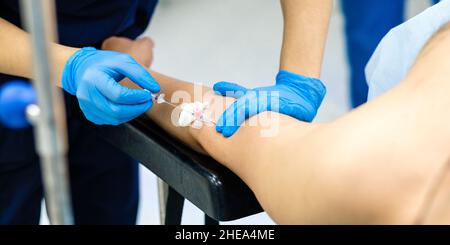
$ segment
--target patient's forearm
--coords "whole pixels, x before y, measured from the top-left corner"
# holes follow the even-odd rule
[[[226,139],[216,132],[214,125],[206,124],[200,129],[189,127],[182,128],[174,126],[171,120],[172,107],[168,105],[156,105],[146,113],[162,127],[174,136],[195,149],[209,154],[234,172],[247,183],[257,196],[263,207],[276,217],[285,215],[285,207],[278,210],[273,210],[275,206],[288,202],[291,195],[288,194],[292,190],[284,185],[289,175],[280,176],[291,170],[286,168],[295,165],[302,156],[297,154],[301,142],[307,134],[318,126],[301,122],[288,116],[270,112],[261,114],[248,120],[233,137]],[[162,87],[161,92],[165,94],[168,100],[174,102],[171,98],[176,91],[185,91],[193,97],[194,93],[194,84],[184,82],[153,72],[152,73]],[[200,100],[211,101],[209,110],[213,113],[215,122],[228,105],[232,103],[232,99],[214,95],[210,88],[202,87],[202,93],[206,95]],[[303,185],[304,178],[300,176],[310,173],[310,164],[299,164],[295,178],[297,185]],[[183,102],[194,102],[192,99]],[[296,192],[291,196],[297,196]]]
[[[204,149],[201,146],[195,137],[189,129],[190,128],[180,127],[176,126],[174,123],[177,118],[173,118],[172,114],[175,108],[167,104],[157,104],[151,109],[146,113],[158,124],[162,127],[168,132],[180,140],[189,145],[194,149],[200,152],[205,153]],[[164,93],[166,96],[166,100],[171,101],[172,104],[179,105],[184,102],[194,102],[193,98],[194,94],[194,89],[193,84],[184,82],[155,72],[151,72],[152,74],[161,86],[161,93]],[[172,98],[176,92],[182,93],[188,97],[184,100],[176,101]]]
[[[273,138],[277,138],[281,130],[291,129],[296,131],[296,134],[300,135],[308,131],[313,125],[302,123],[287,116],[271,113],[261,115],[246,123],[241,130],[241,136],[226,139],[216,132],[214,124],[209,123],[205,123],[201,129],[196,129],[192,127],[178,127],[172,121],[173,106],[165,104],[158,104],[154,106],[147,113],[153,120],[174,136],[193,147],[197,150],[212,155],[221,162],[232,168],[237,156],[244,157],[249,154],[240,151],[250,151],[254,146],[254,153],[259,155],[260,147],[264,142],[261,140],[255,142],[251,139],[267,139],[265,141],[272,143]],[[235,100],[232,98],[219,96],[214,93],[211,88],[186,82],[151,71],[152,75],[157,79],[161,86],[161,93],[166,94],[166,99],[178,105],[183,102],[208,101],[210,105],[207,111],[211,113],[213,121],[216,122],[225,109]],[[177,100],[172,97],[177,93],[185,94],[188,99]],[[251,140],[253,144],[249,145],[247,144]],[[136,86],[129,83],[128,86]],[[256,156],[253,153],[252,159]],[[290,127],[298,127],[295,129]],[[283,127],[279,124],[282,123]]]

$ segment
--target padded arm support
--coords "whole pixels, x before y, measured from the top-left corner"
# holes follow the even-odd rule
[[[240,178],[210,157],[197,153],[170,136],[162,129],[146,117],[143,116],[133,121],[119,126],[95,126],[96,132],[103,138],[142,164],[209,216],[219,221],[229,221],[241,218],[261,212],[261,208],[253,193]]]

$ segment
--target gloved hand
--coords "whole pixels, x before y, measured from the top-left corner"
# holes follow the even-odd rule
[[[62,77],[62,85],[64,90],[77,97],[80,107],[87,119],[96,124],[103,125],[103,124],[116,125],[132,120],[151,108],[153,103],[151,93],[156,93],[160,91],[160,86],[146,69],[140,65],[130,56],[126,54],[110,51],[102,51],[90,47],[80,49],[68,60],[65,66]],[[131,89],[118,84],[125,77],[127,77],[142,88],[148,90]]]
[[[278,74],[276,78],[276,85],[272,86],[255,88],[256,89],[247,89],[237,84],[226,82],[220,82],[215,84],[213,88],[215,92],[223,96],[231,96],[238,99],[223,113],[217,123],[216,130],[224,136],[229,137],[234,134],[245,120],[255,115],[265,111],[276,111],[293,117],[302,121],[311,122],[317,114],[317,111],[326,93],[326,89],[320,80],[303,76],[282,70]]]

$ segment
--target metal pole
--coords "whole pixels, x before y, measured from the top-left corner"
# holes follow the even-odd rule
[[[160,223],[161,225],[165,225],[166,214],[167,210],[168,191],[169,189],[168,184],[165,183],[162,179],[158,178],[157,177],[157,182],[159,201],[159,207],[160,219]]]
[[[21,0],[21,9],[23,22],[30,33],[31,41],[31,45],[33,52],[33,67],[34,87],[37,93],[38,106],[34,105],[27,108],[27,115],[35,128],[35,135],[37,152],[40,155],[46,204],[51,224],[60,225],[68,225],[73,224],[73,218],[70,197],[66,155],[67,151],[67,136],[65,111],[61,91],[55,87],[56,78],[53,68],[52,57],[50,48],[50,44],[56,40],[54,0]]]

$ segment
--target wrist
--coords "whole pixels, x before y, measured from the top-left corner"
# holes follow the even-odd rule
[[[320,79],[309,77],[299,74],[294,73],[286,70],[280,70],[276,77],[276,85],[282,85],[287,86],[298,91],[301,91],[301,93],[307,93],[311,98],[315,98],[314,102],[315,101],[319,101],[321,102],[324,97],[326,93],[326,86],[322,83]]]
[[[54,76],[55,77],[55,81],[57,86],[62,87],[62,75],[65,65],[72,55],[79,50],[78,48],[74,48],[57,44],[54,44],[52,49],[54,66],[56,68]]]
[[[86,52],[95,51],[96,49],[91,47],[88,47],[84,48],[71,50],[74,52],[67,52],[65,55],[66,57],[61,60],[65,62],[64,63],[63,68],[59,77],[61,78],[61,84],[64,90],[73,95],[75,95],[76,91],[76,85],[74,77],[77,69],[77,65],[81,62],[81,60],[85,55]],[[71,55],[67,57],[68,54],[69,55],[70,54]]]
[[[294,83],[318,83],[323,85],[319,78],[311,77],[296,73],[286,70],[280,70],[277,75],[276,78],[276,82],[279,83],[289,82]]]

